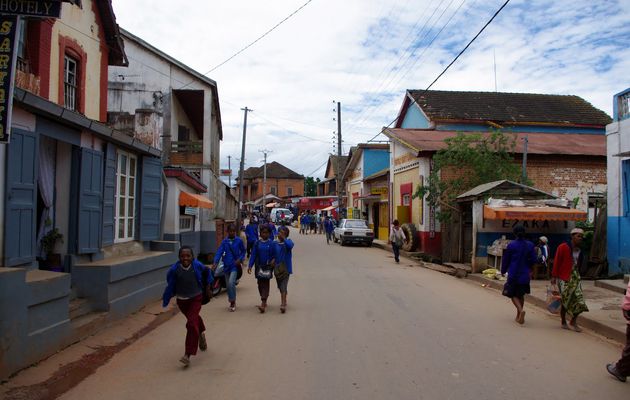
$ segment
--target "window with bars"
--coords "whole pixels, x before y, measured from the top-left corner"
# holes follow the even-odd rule
[[[78,98],[78,61],[70,56],[65,54],[64,61],[64,106],[71,110],[77,110]]]
[[[120,242],[133,240],[135,233],[135,226],[136,206],[135,202],[136,196],[136,188],[137,160],[135,156],[127,152],[119,151],[117,154],[117,176],[116,199],[116,241]]]

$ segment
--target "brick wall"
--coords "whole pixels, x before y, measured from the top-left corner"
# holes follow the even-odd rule
[[[283,197],[292,195],[295,196],[304,196],[304,179],[271,178],[267,178],[267,194],[272,192],[271,186],[276,188],[276,196]],[[257,178],[253,180],[246,180],[244,184],[248,187],[252,187],[249,185],[255,184],[256,188],[251,193],[251,198],[249,192],[243,197],[249,200],[254,200],[263,196],[263,178]],[[288,194],[288,187],[292,188],[292,193]]]

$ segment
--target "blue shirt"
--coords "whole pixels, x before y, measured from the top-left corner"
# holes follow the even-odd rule
[[[171,298],[177,294],[177,285],[176,272],[180,265],[181,265],[179,261],[171,266],[167,272],[167,286],[164,291],[163,296],[163,307],[166,307],[169,303]],[[202,283],[202,276],[203,268],[208,268],[198,261],[199,260],[194,259],[191,264],[194,269],[199,285],[202,289],[204,286]],[[208,276],[206,284],[211,284],[214,280],[212,273],[207,273]]]
[[[537,257],[533,243],[524,239],[517,239],[509,243],[503,254],[501,272],[503,274],[508,273],[508,281],[517,283],[518,284],[528,284],[530,281],[530,269],[536,262]]]
[[[274,251],[274,257],[276,264],[283,262],[285,262],[289,274],[292,274],[292,251],[294,244],[291,239],[287,238],[284,242],[274,242],[275,246]]]
[[[258,235],[258,224],[254,223],[249,223],[246,228],[245,231],[248,243],[253,243],[258,240],[259,236]]]
[[[265,240],[260,239],[253,246],[251,256],[248,265],[250,269],[255,263],[258,266],[270,264],[271,260],[273,259],[274,253],[274,243],[271,239]]]
[[[330,220],[328,219],[324,221],[325,232],[329,233],[333,232],[335,227],[334,226],[333,222]]]
[[[237,261],[243,262],[246,252],[243,242],[238,236],[233,239],[227,238],[223,240],[219,248],[216,253],[213,261],[214,261],[215,266],[219,261],[223,256],[224,272],[226,276],[237,269],[236,264]]]

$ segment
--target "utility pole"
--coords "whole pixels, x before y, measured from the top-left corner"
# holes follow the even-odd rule
[[[239,232],[242,224],[243,195],[243,186],[244,184],[243,179],[244,167],[245,155],[246,139],[247,117],[248,112],[253,111],[247,107],[240,109],[244,111],[244,120],[242,142],[242,147],[240,164],[239,177],[239,202],[237,222],[237,232]]]
[[[229,179],[229,186],[231,189],[231,178],[232,174],[231,167],[231,155],[228,155],[228,161]]]
[[[522,184],[525,185],[527,180],[527,169],[526,171],[527,166],[527,162],[528,144],[528,137],[526,134],[523,140],[524,140],[523,158],[522,171]]]
[[[263,211],[266,211],[266,196],[267,184],[266,186],[267,180],[267,154],[272,152],[272,151],[264,149],[265,150],[260,150],[258,151],[264,154],[264,158],[263,179],[263,202],[262,200]]]
[[[341,208],[342,202],[341,198],[342,194],[341,187],[342,184],[341,179],[341,171],[340,171],[342,151],[342,145],[341,122],[341,103],[337,101],[337,135],[338,133],[337,142],[337,175],[336,179],[337,181],[337,195],[338,209],[337,218],[340,219],[341,217]]]

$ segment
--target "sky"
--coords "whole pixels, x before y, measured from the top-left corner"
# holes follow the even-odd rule
[[[501,6],[505,0],[235,0],[229,1],[113,0],[113,8],[120,26],[201,73],[217,82],[222,119],[221,168],[228,168],[228,156],[232,156],[232,169],[237,175],[241,151],[244,106],[253,109],[248,115],[245,168],[263,165],[263,151],[268,150],[268,162],[276,161],[305,176],[323,177],[329,153],[336,153],[336,102],[341,102],[341,128],[344,155],[354,145],[371,140],[396,118],[407,89],[426,89]],[[613,95],[630,87],[630,0],[512,0],[451,68],[431,88],[437,90],[490,91],[578,95],[611,116]],[[298,9],[296,13],[246,50],[221,66],[217,66],[254,41]],[[381,135],[374,140],[387,140]]]

